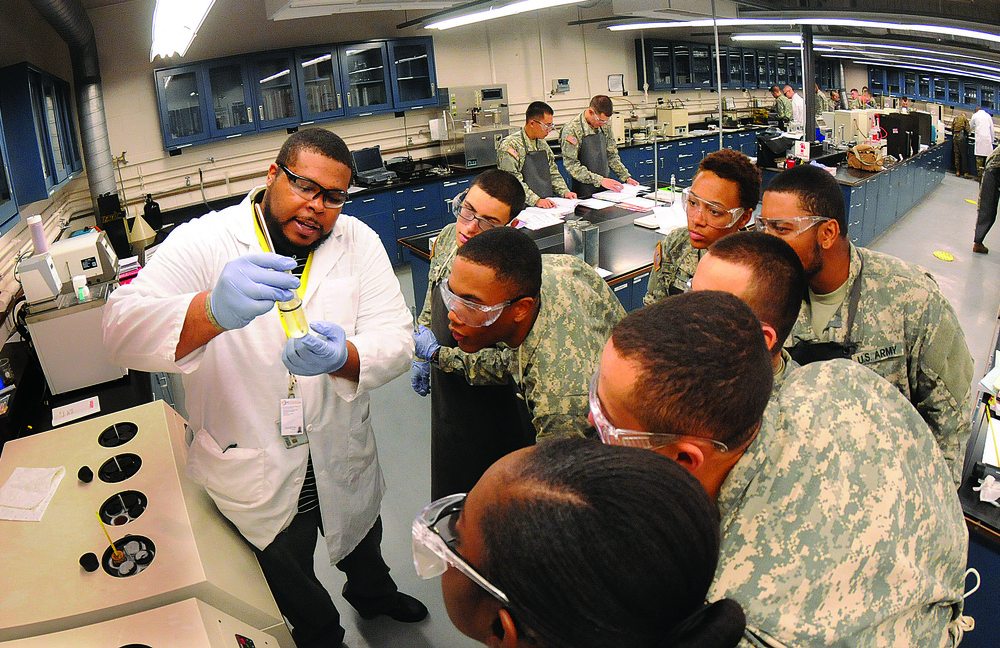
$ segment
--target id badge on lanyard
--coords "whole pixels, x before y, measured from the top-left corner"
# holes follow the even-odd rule
[[[279,405],[280,417],[278,424],[279,430],[287,450],[308,443],[308,438],[305,433],[303,400],[295,397],[296,378],[293,374],[289,374],[290,378],[287,398],[280,399]]]

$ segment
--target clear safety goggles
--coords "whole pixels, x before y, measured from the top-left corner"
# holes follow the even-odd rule
[[[589,390],[589,408],[600,438],[605,445],[612,445],[634,447],[653,450],[683,439],[688,439],[709,444],[723,452],[728,452],[728,446],[722,442],[705,437],[667,433],[655,433],[622,429],[617,428],[609,422],[601,407],[600,400],[597,393],[600,369],[591,378]]]
[[[740,207],[728,209],[717,203],[710,202],[699,197],[688,187],[683,190],[682,195],[683,204],[687,214],[700,213],[708,225],[717,229],[725,229],[733,226],[745,212],[744,208]]]
[[[554,123],[547,123],[537,119],[532,119],[532,121],[548,133],[552,131],[556,128],[555,127]]]
[[[824,222],[830,219],[813,215],[804,216],[777,218],[765,218],[757,217],[755,226],[756,230],[782,238],[794,238],[817,224]]]
[[[468,188],[453,199],[452,200],[452,212],[457,219],[466,223],[470,223],[475,222],[480,232],[484,231],[505,225],[494,217],[486,215],[479,215],[474,208],[466,203],[465,200],[469,192]]]
[[[290,186],[295,193],[305,200],[312,201],[322,196],[324,207],[331,209],[343,207],[348,197],[348,193],[338,189],[327,189],[312,180],[291,172],[284,164],[278,164],[279,168],[285,173],[288,178]]]
[[[428,505],[415,519],[412,526],[412,551],[415,570],[422,579],[429,579],[442,575],[447,569],[449,565],[455,568],[505,605],[509,605],[509,600],[505,594],[482,576],[460,556],[455,548],[456,542],[455,527],[465,503],[466,493],[446,496]]]
[[[490,306],[479,304],[455,295],[450,289],[447,282],[442,282],[439,287],[443,303],[463,324],[476,328],[488,327],[499,319],[503,309],[522,298],[520,297]]]

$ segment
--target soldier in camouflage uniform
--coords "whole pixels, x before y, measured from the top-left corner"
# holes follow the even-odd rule
[[[470,386],[461,375],[444,372],[416,356],[411,367],[411,385],[418,394],[431,397],[431,499],[471,489],[485,470],[500,457],[533,441],[535,431],[528,426],[526,430],[509,423],[524,416],[508,386]],[[456,198],[453,210],[457,222],[447,226],[438,235],[432,247],[427,291],[414,340],[428,337],[453,347],[455,342],[449,331],[448,310],[441,298],[439,287],[448,280],[458,247],[485,230],[516,223],[516,216],[524,206],[524,192],[520,182],[510,173],[493,168],[477,176],[467,192]],[[483,350],[482,354],[499,353],[495,350]]]
[[[775,85],[771,88],[772,96],[776,99],[772,111],[775,117],[791,122],[793,115],[792,104],[791,99],[787,97],[782,93],[782,89]]]
[[[961,476],[967,439],[971,430],[969,404],[974,365],[956,314],[928,272],[888,255],[855,246],[848,240],[844,196],[836,180],[820,168],[803,165],[776,175],[763,196],[761,224],[765,230],[786,240],[797,252],[809,277],[809,292],[788,343],[792,357],[803,364],[826,357],[849,357],[867,366],[896,386],[922,415],[936,437],[957,484]]]
[[[860,109],[864,107],[864,103],[861,97],[860,97],[856,88],[852,88],[850,92],[850,96],[848,100],[848,109],[851,110],[856,109]]]
[[[820,90],[817,83],[815,86],[815,109],[817,116],[824,112],[832,110],[830,102],[824,94]]]
[[[997,209],[1000,202],[1000,147],[996,147],[988,157],[985,164],[978,205],[977,221],[974,240],[973,253],[988,254],[989,250],[984,244],[985,238],[997,218]]]
[[[478,236],[459,248],[447,286],[452,294],[450,308],[451,329],[459,348],[438,347],[418,339],[415,354],[431,359],[442,371],[462,373],[472,385],[503,384],[513,379],[519,396],[524,400],[538,439],[592,435],[592,427],[588,421],[587,387],[603,347],[614,325],[626,314],[610,288],[589,265],[570,255],[541,255],[535,243],[524,232],[510,228],[495,228]],[[493,345],[485,354],[476,352]]]
[[[505,138],[497,144],[498,167],[515,175],[522,184],[525,191],[527,205],[548,208],[554,207],[555,203],[547,197],[556,196],[567,198],[576,198],[576,194],[569,190],[555,163],[554,156],[545,138],[554,129],[552,108],[544,102],[537,101],[529,104],[525,116],[525,127]]]
[[[614,111],[611,99],[603,94],[593,97],[588,108],[562,128],[560,136],[561,150],[566,170],[572,177],[572,190],[582,198],[588,198],[602,188],[620,192],[622,183],[609,177],[612,170],[624,182],[633,185],[638,184],[621,161],[614,136],[607,123]]]
[[[645,305],[671,294],[678,294],[684,291],[707,247],[715,241],[744,227],[750,220],[760,194],[761,173],[744,154],[728,149],[724,149],[707,155],[700,163],[698,173],[685,199],[688,227],[676,229],[655,246],[653,253],[654,264],[643,301]]]
[[[615,428],[651,432],[645,440],[633,433],[630,445],[644,445],[684,464],[716,500],[721,514],[721,554],[708,601],[728,596],[743,605],[748,625],[741,646],[957,646],[965,623],[961,616],[967,537],[961,506],[933,436],[916,411],[893,386],[865,367],[846,360],[822,362],[791,370],[780,389],[772,392],[772,367],[758,321],[743,302],[726,293],[695,291],[630,313],[616,328],[604,352],[592,402],[599,433],[606,442],[616,440]]]
[[[952,119],[951,128],[953,136],[953,159],[956,172],[956,176],[961,177],[964,175],[967,177],[973,177],[968,168],[968,146],[967,148],[968,137],[971,131],[971,125],[968,118],[965,114],[960,112]]]

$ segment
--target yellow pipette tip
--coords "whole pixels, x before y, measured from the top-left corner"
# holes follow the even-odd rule
[[[125,557],[123,552],[116,547],[109,534],[104,523],[100,516],[100,511],[94,513],[98,516],[99,523],[112,549],[112,563],[116,565],[123,563]]]

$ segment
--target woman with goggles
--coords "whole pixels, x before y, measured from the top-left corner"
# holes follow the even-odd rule
[[[487,645],[509,647],[570,648],[734,647],[742,637],[745,621],[740,605],[728,599],[706,605],[705,597],[715,572],[719,547],[719,513],[698,482],[678,464],[658,454],[637,449],[603,445],[590,440],[572,439],[548,442],[511,453],[492,466],[469,493],[449,496],[430,504],[413,523],[414,565],[423,579],[442,575],[442,590],[448,615],[461,632]]]
[[[674,230],[654,248],[653,267],[643,304],[649,304],[666,296],[686,292],[685,284],[693,275],[699,261],[711,244],[725,236],[742,229],[749,223],[760,196],[761,176],[759,169],[742,153],[727,149],[710,153],[702,160],[691,187],[684,189],[681,200],[687,217],[687,227]]]

